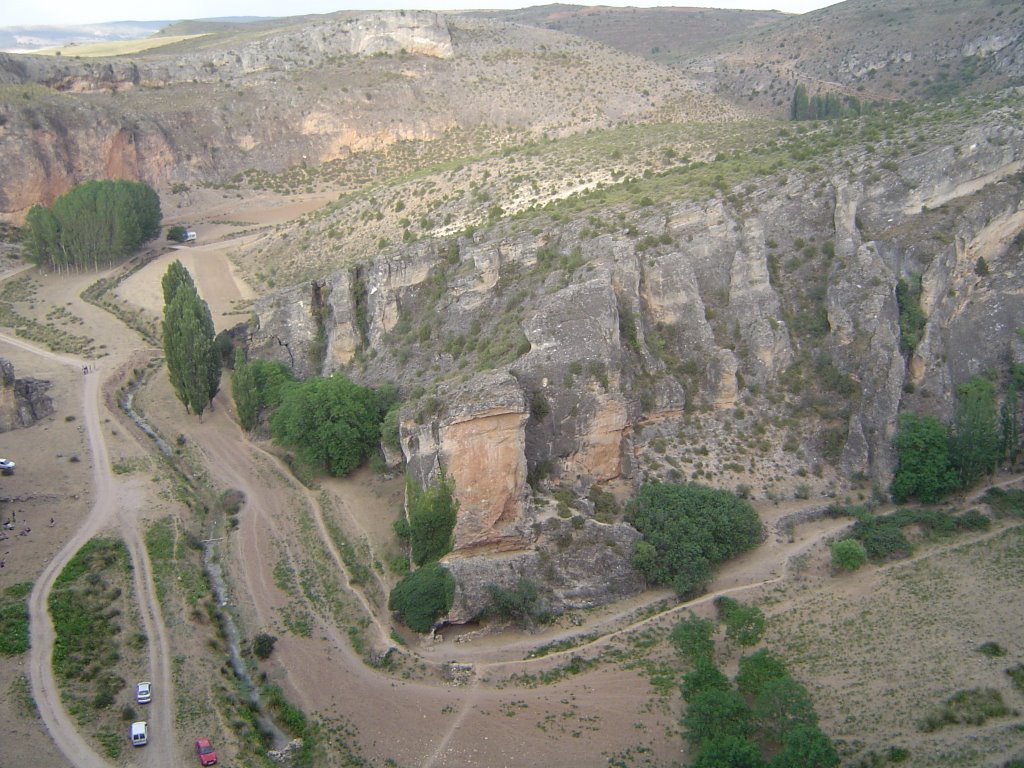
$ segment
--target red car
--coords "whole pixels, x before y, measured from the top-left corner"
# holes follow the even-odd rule
[[[196,741],[195,746],[197,755],[202,766],[210,766],[217,763],[217,756],[209,738],[201,738]]]

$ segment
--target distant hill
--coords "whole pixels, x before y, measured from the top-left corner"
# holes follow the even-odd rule
[[[148,21],[118,21],[79,25],[29,25],[0,27],[0,52],[24,53],[74,44],[87,44],[147,38],[158,33],[169,25],[176,24],[176,19]],[[247,23],[262,17],[228,17],[203,20],[224,22]]]
[[[781,12],[678,7],[640,8],[553,4],[506,11],[481,11],[478,15],[558,31],[598,41],[634,54],[662,61],[696,55],[717,48],[723,40],[739,35],[749,35],[764,26],[789,17]]]

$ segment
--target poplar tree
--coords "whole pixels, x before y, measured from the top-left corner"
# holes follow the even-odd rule
[[[216,345],[214,326],[208,304],[199,296],[191,277],[179,261],[174,261],[161,281],[165,300],[163,327],[163,344],[170,380],[176,394],[189,412],[201,415],[219,389],[222,361]]]
[[[73,188],[55,200],[51,209],[40,205],[33,206],[26,219],[28,255],[33,263],[60,271],[72,268],[97,268],[120,261],[145,242],[159,235],[162,216],[158,194],[144,182],[118,181],[88,181]]]

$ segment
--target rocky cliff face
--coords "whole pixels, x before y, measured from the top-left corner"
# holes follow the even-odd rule
[[[32,203],[48,204],[76,183],[92,178],[123,178],[145,181],[158,188],[235,173],[256,160],[261,167],[286,167],[310,156],[326,161],[353,149],[376,148],[404,138],[431,138],[450,127],[450,120],[412,117],[410,124],[389,119],[387,128],[356,116],[342,117],[333,108],[304,105],[300,90],[284,98],[262,91],[285,73],[322,65],[325,60],[402,53],[446,59],[454,52],[445,17],[425,12],[385,12],[307,24],[228,48],[167,56],[157,53],[134,60],[100,60],[0,54],[0,83],[24,88],[23,99],[0,100],[0,158],[7,170],[0,185],[0,216],[19,222]],[[255,104],[250,96],[217,110],[221,89],[230,85],[261,93]]]
[[[851,180],[833,171],[791,174],[773,188],[749,189],[741,206],[734,196],[637,208],[599,235],[581,218],[529,229],[502,227],[449,244],[428,240],[379,256],[360,268],[326,277],[329,313],[315,313],[309,286],[259,302],[254,354],[273,358],[306,360],[319,332],[326,340],[327,354],[299,371],[325,374],[342,369],[370,384],[398,381],[409,398],[402,412],[402,443],[409,470],[424,484],[443,466],[453,479],[460,506],[454,551],[445,560],[460,581],[454,619],[470,618],[486,604],[488,583],[510,587],[522,576],[541,580],[553,607],[600,602],[640,585],[629,578],[588,581],[584,597],[571,597],[562,589],[600,553],[600,569],[626,574],[634,542],[615,521],[596,521],[586,492],[613,481],[634,484],[646,479],[697,480],[733,489],[744,484],[754,497],[779,498],[797,476],[823,494],[848,493],[851,478],[867,477],[884,489],[893,471],[892,437],[900,410],[949,414],[956,385],[982,371],[1001,371],[1020,356],[1024,309],[1015,298],[1024,288],[1020,231],[1024,226],[1024,130],[999,116],[945,143]],[[920,276],[926,325],[916,349],[902,349],[897,282]],[[580,530],[613,544],[552,548],[562,521],[553,507],[572,498],[559,512],[580,517]],[[979,274],[979,257],[990,271]]]
[[[54,411],[52,400],[46,393],[50,386],[50,382],[29,378],[16,379],[13,364],[6,360],[0,358],[0,432],[5,432],[22,427],[30,426],[36,422],[51,415]]]
[[[733,119],[736,113],[713,97],[697,93],[682,73],[568,36],[463,17],[402,11],[337,15],[321,19],[294,19],[175,44],[176,53],[159,49],[110,60],[0,54],[0,84],[8,86],[0,95],[0,163],[14,172],[0,175],[0,219],[19,223],[32,203],[48,203],[75,183],[92,178],[128,178],[146,181],[164,193],[196,184],[238,184],[248,171],[264,181],[272,174],[302,169],[301,190],[315,183],[303,171],[333,161],[344,162],[357,153],[384,150],[400,142],[464,141],[479,149],[482,136],[566,135],[627,122],[690,115],[706,120]],[[374,161],[366,161],[360,184],[370,183],[379,172]]]

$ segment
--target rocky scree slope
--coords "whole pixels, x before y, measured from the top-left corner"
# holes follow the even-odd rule
[[[511,587],[521,575],[546,585],[546,599],[553,610],[605,601],[640,586],[628,566],[636,536],[617,516],[598,513],[590,489],[623,488],[651,479],[692,480],[775,499],[803,493],[844,494],[860,477],[885,489],[893,471],[892,439],[900,410],[949,415],[956,386],[981,371],[1004,375],[1010,362],[1024,362],[1021,259],[1024,223],[1024,134],[1019,91],[995,98],[921,107],[838,124],[779,128],[778,137],[792,163],[733,187],[695,195],[685,180],[696,173],[721,179],[736,158],[689,165],[650,178],[624,182],[640,202],[611,204],[601,192],[555,210],[512,219],[455,239],[424,239],[257,301],[250,354],[288,362],[303,376],[342,371],[369,384],[399,382],[406,400],[401,419],[402,450],[410,473],[425,484],[446,468],[460,503],[454,550],[444,559],[460,583],[452,620],[467,620],[484,608],[488,583]],[[927,321],[914,348],[901,337],[898,282],[920,283],[919,305]]]

